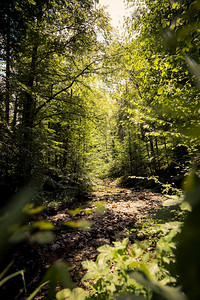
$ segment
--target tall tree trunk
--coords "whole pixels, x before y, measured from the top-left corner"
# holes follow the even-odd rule
[[[150,154],[149,149],[148,140],[146,136],[145,137],[145,141],[146,147],[148,158],[150,158]]]
[[[12,129],[15,130],[15,128],[17,120],[17,114],[18,104],[18,100],[17,96],[16,96],[14,104],[13,121],[12,119]]]
[[[32,128],[33,126],[33,120],[35,104],[31,92],[32,91],[35,78],[36,65],[37,57],[37,48],[39,48],[35,45],[33,48],[32,52],[32,56],[30,68],[30,72],[29,74],[27,86],[29,90],[26,94],[26,97],[24,109],[24,118],[23,123],[25,127]]]
[[[166,162],[169,163],[169,160],[167,150],[167,143],[166,138],[167,137],[163,136],[164,145],[165,149],[165,154]]]
[[[9,4],[8,2],[7,9],[7,24],[6,41],[6,88],[5,105],[5,119],[7,123],[9,123],[9,119],[10,107],[9,109],[10,103],[10,9]]]
[[[131,138],[131,134],[129,130],[129,154],[130,168],[130,175],[134,174],[133,173],[133,158],[132,147]]]
[[[154,146],[153,139],[150,135],[149,139],[150,143],[150,147],[152,159],[152,165],[154,172],[156,169],[156,160]]]
[[[160,167],[159,154],[158,141],[158,140],[156,136],[155,139],[156,151],[157,157],[156,161],[157,163],[157,167],[160,171]]]
[[[35,157],[36,149],[33,145],[33,126],[34,120],[33,120],[35,105],[34,100],[31,93],[33,88],[35,78],[35,74],[37,58],[37,46],[33,46],[31,62],[30,67],[27,84],[28,90],[25,95],[25,99],[23,112],[22,129],[22,139],[18,169],[19,176],[21,185],[27,184],[32,178],[33,169],[35,164],[37,163]]]

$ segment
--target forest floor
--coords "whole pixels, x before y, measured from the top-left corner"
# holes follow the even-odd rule
[[[25,249],[19,248],[16,256],[17,264],[26,269],[25,277],[27,282],[27,287],[28,291],[32,290],[33,286],[38,286],[45,272],[53,262],[63,260],[68,263],[73,282],[78,286],[82,286],[81,279],[85,273],[82,267],[82,262],[86,260],[95,260],[98,254],[97,248],[105,244],[112,245],[112,241],[119,241],[128,236],[131,244],[136,240],[143,240],[147,237],[138,230],[131,230],[137,222],[141,223],[145,222],[145,217],[156,213],[162,207],[163,201],[167,199],[164,195],[152,191],[147,189],[138,189],[117,187],[114,183],[107,180],[99,190],[91,193],[87,202],[82,203],[78,208],[73,207],[74,210],[64,209],[58,211],[53,215],[49,215],[43,216],[43,220],[52,222],[55,226],[54,230],[55,238],[54,242],[44,245],[27,245]],[[84,220],[91,223],[89,229],[74,228],[62,224],[71,221],[75,222]],[[38,300],[45,299],[45,287],[43,291],[34,299]],[[26,299],[19,296],[17,299]]]
[[[92,192],[89,201],[80,207],[81,210],[77,213],[74,209],[74,215],[70,215],[69,211],[59,211],[56,215],[47,217],[47,220],[53,222],[56,227],[56,239],[51,247],[56,253],[60,252],[60,258],[62,258],[69,263],[76,285],[84,273],[80,263],[85,260],[95,260],[98,254],[97,248],[105,244],[112,245],[113,241],[120,241],[128,236],[131,243],[136,239],[141,240],[146,238],[136,232],[130,234],[130,230],[138,220],[142,221],[145,217],[145,216],[158,210],[162,205],[164,198],[162,194],[152,192],[151,190],[143,189],[139,191],[134,189],[130,189],[117,187],[113,183],[108,181],[102,188],[100,191]],[[75,222],[80,221],[89,221],[91,225],[88,229],[66,228],[66,226],[63,227],[62,223],[73,221]],[[76,277],[79,272],[78,279]],[[98,207],[100,211],[98,214]]]

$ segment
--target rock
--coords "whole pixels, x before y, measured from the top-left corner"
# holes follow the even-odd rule
[[[54,251],[59,249],[60,247],[60,245],[56,243],[52,245],[52,250],[54,250]]]

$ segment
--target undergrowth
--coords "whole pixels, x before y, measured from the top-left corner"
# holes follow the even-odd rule
[[[105,245],[97,249],[100,253],[95,261],[84,261],[82,264],[87,271],[82,280],[86,287],[90,291],[83,294],[83,289],[74,289],[77,299],[95,299],[99,300],[108,299],[153,299],[182,300],[187,299],[179,287],[179,280],[176,270],[176,250],[177,238],[181,230],[184,219],[190,209],[189,205],[174,196],[163,203],[163,207],[156,213],[144,216],[144,218],[129,226],[127,233],[128,237],[120,241],[114,242],[113,246]],[[57,293],[57,300],[71,299],[75,299],[67,288]],[[129,241],[134,236],[134,243]]]
[[[52,265],[38,288],[29,296],[25,299],[31,300],[45,286],[49,286],[49,292],[47,299],[54,299],[56,287],[59,282],[63,282],[64,289],[60,290],[56,295],[56,300],[90,300],[131,299],[140,300],[144,299],[157,300],[185,300],[186,298],[180,287],[179,277],[177,274],[176,257],[177,239],[181,231],[186,216],[191,209],[189,204],[179,197],[171,195],[163,204],[162,208],[156,212],[145,216],[137,221],[136,223],[130,224],[126,230],[127,237],[121,241],[114,241],[113,246],[107,245],[98,248],[99,254],[96,261],[86,261],[82,262],[83,268],[87,270],[85,276],[81,279],[86,289],[78,288],[73,288],[67,268],[64,262],[56,262]],[[1,220],[3,228],[11,229],[5,233],[2,232],[2,238],[9,237],[12,241],[14,235],[15,239],[22,239],[28,229],[19,226],[18,230],[13,233],[14,229],[7,225],[12,221],[14,226],[15,222],[19,221],[21,217],[20,212],[26,202],[25,199],[27,197],[22,194],[19,199],[23,199],[18,204],[15,220],[10,216]],[[30,241],[43,243],[52,238],[51,233],[53,226],[51,223],[39,222],[34,222],[31,226],[36,227],[41,231],[35,235],[30,232]],[[23,269],[17,273],[6,276],[9,266],[0,275],[0,285],[2,285],[12,277],[19,275],[23,276]],[[30,204],[22,210],[29,215],[33,215],[41,211],[43,207],[35,207]],[[14,203],[7,209],[11,212],[14,208]],[[69,225],[77,228],[77,223]]]

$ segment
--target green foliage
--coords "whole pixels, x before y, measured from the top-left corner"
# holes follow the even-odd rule
[[[122,243],[118,242],[115,242],[113,247],[105,245],[97,249],[100,253],[98,257],[96,262],[90,261],[86,261],[82,263],[83,267],[87,269],[87,274],[83,277],[82,281],[92,280],[93,284],[87,283],[93,291],[99,295],[99,299],[107,298],[108,299],[113,299],[112,295],[121,292],[131,291],[135,291],[139,286],[134,281],[130,279],[126,272],[127,267],[132,263],[139,264],[136,262],[131,261],[127,254],[127,247],[128,239],[125,239]]]
[[[139,221],[134,225],[135,229],[129,230],[132,235],[136,229],[138,238],[142,235],[146,237],[144,242],[135,242],[132,245],[128,244],[128,237],[121,242],[113,242],[114,246],[105,245],[97,249],[100,253],[95,261],[86,261],[82,263],[83,267],[88,270],[83,279],[85,285],[90,287],[93,293],[88,299],[138,299],[143,299],[143,296],[148,299],[167,299],[165,300],[176,299],[185,300],[186,297],[179,286],[179,277],[177,276],[176,257],[177,239],[180,239],[179,235],[182,229],[183,221],[185,215],[185,211],[180,211],[181,207],[184,202],[178,196],[168,196],[172,199],[166,200],[163,204],[163,209],[167,208],[171,213],[176,212],[176,217],[179,221],[176,220],[168,222],[171,216],[160,215],[163,225],[159,223],[159,214],[152,215],[153,219],[146,215],[146,222],[142,219],[140,231],[138,231],[139,226]],[[188,209],[184,204],[183,210]]]
[[[78,288],[76,288],[72,290],[68,289],[64,289],[60,291],[56,294],[56,299],[59,300],[63,300],[67,298],[67,299],[72,300],[82,300],[86,299],[86,298],[89,294],[89,292],[82,290],[84,289]]]
[[[1,86],[0,121],[0,187],[6,202],[12,192],[31,180],[42,186],[45,172],[56,170],[76,186],[71,195],[64,189],[60,191],[58,183],[54,189],[60,193],[38,196],[38,202],[43,202],[55,210],[75,200],[77,184],[85,191],[92,182],[95,186],[95,177],[122,176],[134,186],[156,187],[157,190],[177,195],[192,162],[199,154],[199,76],[199,46],[200,4],[196,1],[146,0],[144,6],[138,1],[127,1],[137,8],[133,16],[126,21],[127,35],[123,38],[110,40],[110,27],[102,9],[98,9],[95,1],[53,1],[39,0],[17,1],[9,0],[0,4],[2,15],[0,23],[0,58],[6,66]],[[115,242],[113,247],[106,245],[98,249],[100,253],[96,262],[91,261],[83,262],[83,266],[88,270],[83,280],[93,291],[92,295],[78,288],[69,290],[73,287],[65,264],[61,262],[53,264],[45,276],[44,281],[27,299],[33,299],[39,290],[48,283],[50,287],[48,298],[53,300],[58,282],[64,282],[65,289],[57,293],[57,299],[134,299],[186,299],[177,285],[181,283],[190,300],[200,300],[199,280],[199,253],[200,249],[199,230],[200,211],[199,198],[199,180],[197,171],[195,175],[188,178],[186,185],[186,201],[182,202],[173,197],[164,203],[164,208],[155,215],[163,221],[170,217],[172,221],[161,225],[153,222],[153,217],[144,223],[137,234],[139,239],[145,237],[146,241],[128,246],[128,238],[121,242]],[[28,217],[33,218],[45,208],[39,203],[38,207],[31,203],[34,193],[32,189],[26,189],[9,203],[2,212],[0,223],[1,254],[5,253],[9,245],[26,239],[31,243],[48,243],[54,239],[51,231],[54,227],[52,223],[42,221],[36,222],[32,221],[30,227],[23,221]],[[6,276],[10,264],[0,275],[0,285],[20,274],[24,280],[24,270],[18,271]],[[74,228],[88,229],[90,223],[83,221],[69,221],[64,224]],[[99,203],[96,208],[96,213],[104,212],[104,206]],[[177,252],[176,254],[177,234],[181,229]],[[82,208],[68,212],[73,216],[79,212]],[[104,41],[99,41],[98,36],[100,32]],[[177,255],[178,275],[176,268],[176,255]],[[154,229],[148,227],[152,221]],[[187,218],[182,228],[182,221]],[[135,230],[130,229],[130,236]]]
[[[82,280],[92,289],[94,294],[98,293],[97,299],[113,299],[114,295],[120,294],[131,293],[138,296],[143,295],[149,299],[153,299],[156,294],[161,296],[157,299],[162,299],[162,295],[166,299],[186,299],[179,288],[168,287],[166,284],[172,284],[176,283],[176,278],[173,278],[174,274],[174,266],[175,260],[174,249],[176,249],[176,244],[174,240],[180,230],[181,222],[170,222],[158,227],[157,232],[162,233],[163,236],[158,240],[155,253],[149,252],[150,246],[150,242],[147,241],[138,243],[128,246],[128,237],[121,242],[115,242],[113,247],[105,245],[97,249],[100,253],[97,258],[96,262],[90,261],[83,262],[83,267],[87,269],[87,273]]]
[[[163,299],[163,297],[167,300],[186,300],[186,299],[185,295],[181,292],[180,288],[176,288],[162,285],[155,281],[150,279],[146,276],[146,274],[139,272],[135,271],[131,273],[130,272],[130,277],[134,279],[140,284],[151,290],[155,294],[160,296],[161,297],[156,299]]]

